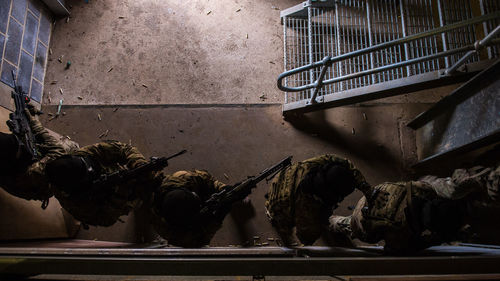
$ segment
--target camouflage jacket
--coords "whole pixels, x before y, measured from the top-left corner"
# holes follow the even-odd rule
[[[314,172],[330,164],[337,164],[346,167],[352,172],[356,182],[353,188],[363,189],[367,189],[368,185],[360,171],[348,160],[334,155],[324,155],[299,162],[294,164],[278,174],[272,182],[266,203],[266,212],[276,230],[286,244],[295,225],[297,229],[297,236],[302,243],[307,244],[311,244],[320,236],[324,226],[328,225],[328,217],[332,206],[326,206],[321,198],[311,194],[302,192],[302,183],[308,173]]]
[[[38,153],[39,160],[31,164],[11,177],[1,178],[3,188],[12,195],[29,200],[37,200],[44,201],[49,199],[53,194],[50,188],[48,180],[45,174],[45,169],[46,163],[65,154],[75,151],[79,148],[78,144],[65,138],[58,137],[54,134],[45,129],[39,121],[29,114],[29,110],[26,110],[32,132],[35,138],[35,143]]]
[[[99,187],[104,190],[97,190],[94,186],[90,186],[86,189],[76,191],[71,194],[66,192],[62,189],[54,187],[54,193],[64,209],[83,223],[90,225],[103,226],[109,226],[115,223],[121,215],[126,215],[132,210],[141,205],[161,183],[164,175],[160,172],[153,172],[130,181],[111,186],[107,186]],[[91,161],[93,168],[100,174],[108,174],[123,169],[133,168],[139,165],[147,162],[143,155],[133,146],[116,141],[107,141],[87,146],[71,154],[86,157]]]
[[[153,223],[156,231],[172,245],[191,248],[201,247],[210,243],[210,241],[222,224],[223,218],[214,218],[205,220],[198,225],[194,225],[188,229],[181,227],[168,224],[160,214],[160,203],[153,205],[151,209],[153,217]],[[162,185],[155,194],[155,198],[163,198],[163,195],[172,189],[180,188],[184,188],[196,193],[202,201],[206,201],[212,194],[220,191],[226,187],[225,183],[215,180],[207,171],[196,170],[192,171],[179,171],[171,175],[167,175],[163,181]]]
[[[384,183],[376,186],[362,197],[358,202],[352,215],[351,224],[352,233],[354,237],[369,243],[375,243],[381,240],[385,240],[386,248],[396,251],[402,250],[423,248],[428,246],[425,238],[414,232],[409,224],[407,207],[411,204],[411,199],[417,197],[427,200],[431,200],[438,197],[438,196],[430,185],[424,182],[416,181],[408,182]]]

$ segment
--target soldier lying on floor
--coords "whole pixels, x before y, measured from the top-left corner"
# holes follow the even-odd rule
[[[64,209],[70,213],[74,218],[80,221],[85,225],[104,226],[113,225],[121,216],[126,215],[131,211],[138,207],[145,201],[149,200],[155,189],[159,187],[164,176],[161,171],[156,170],[143,172],[131,179],[126,179],[115,181],[107,181],[105,176],[113,174],[122,173],[149,163],[141,153],[133,146],[116,141],[105,141],[92,145],[86,146],[74,152],[47,163],[46,171],[53,188],[54,194]]]
[[[225,217],[231,210],[234,203],[242,201],[247,197],[260,181],[270,178],[291,164],[291,156],[262,171],[257,176],[249,177],[241,182],[230,186],[214,179],[208,172],[199,170],[191,171],[182,171],[166,176],[161,187],[155,192],[153,204],[151,209],[155,228],[160,235],[167,240],[169,244],[184,247],[199,247],[209,244],[216,231],[220,228]]]
[[[349,160],[333,155],[324,155],[296,163],[277,175],[273,181],[267,195],[266,212],[272,224],[276,229],[284,244],[291,245],[293,228],[296,227],[296,234],[301,243],[305,245],[312,245],[328,227],[328,219],[339,202],[356,188],[367,188],[368,184],[361,173]]]
[[[368,243],[376,243],[384,239],[385,243],[384,249],[388,252],[402,254],[411,253],[430,246],[454,240],[460,228],[465,224],[467,215],[472,209],[475,201],[487,204],[498,204],[498,186],[500,174],[499,166],[492,168],[475,167],[471,169],[457,169],[450,178],[440,178],[433,176],[426,176],[417,181],[413,181],[393,183],[384,183],[371,188],[360,189],[364,195],[358,202],[352,215],[347,217],[339,216],[330,216],[330,230],[335,233],[342,233],[352,238],[356,238]]]
[[[35,109],[31,107],[31,113],[29,109],[24,110],[24,114],[28,120],[30,129],[34,139],[34,148],[36,155],[26,149],[17,136],[13,134],[0,133],[0,153],[2,161],[0,165],[0,184],[6,191],[15,196],[28,200],[38,200],[42,201],[42,209],[47,206],[49,198],[53,195],[45,171],[46,163],[67,153],[78,150],[78,144],[66,138],[61,138],[57,137],[44,128],[40,122],[34,117]]]

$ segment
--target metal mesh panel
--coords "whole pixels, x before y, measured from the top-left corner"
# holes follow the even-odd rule
[[[481,0],[481,6],[482,14],[486,14],[497,11],[500,11],[500,1],[498,0]],[[489,21],[484,23],[485,34],[487,34],[491,32],[496,26],[500,25],[500,19],[496,19],[498,20]],[[497,46],[488,47],[488,56],[490,59],[496,57],[500,56],[500,45],[495,45]]]
[[[405,30],[405,36],[416,34],[435,28],[432,10],[432,5],[431,0],[402,0],[400,4],[401,16]],[[438,53],[437,42],[438,36],[434,36],[405,44],[405,51],[407,59],[410,59],[427,56],[433,54]],[[433,60],[407,67],[407,76],[419,74],[439,69],[439,60]]]
[[[402,30],[400,26],[399,13],[399,1],[389,0],[378,1],[370,1],[371,31],[373,40],[372,44],[374,45],[393,40],[402,37]],[[374,57],[374,67],[382,66],[400,62],[404,60],[401,46],[396,46],[375,52]],[[403,68],[398,68],[375,75],[375,83],[384,82],[404,77],[403,76]]]
[[[331,0],[316,2],[308,2],[295,6],[283,18],[284,27],[285,71],[308,65],[313,62],[319,62],[326,56],[334,57],[400,38],[417,34],[443,26],[473,18],[473,9],[477,17],[477,3],[481,5],[481,13],[486,14],[500,10],[500,0],[482,0],[478,2],[467,0]],[[398,63],[413,59],[424,58],[438,53],[472,44],[477,40],[475,25],[469,25],[448,32],[383,49],[367,54],[336,62],[328,69],[323,81]],[[323,86],[318,92],[318,96],[322,96],[375,84],[445,69],[452,65],[462,57],[463,53],[439,59],[430,60],[381,72]],[[284,81],[284,86],[297,87],[312,83],[319,77],[320,67],[289,76]],[[285,104],[311,99],[314,88],[306,91],[286,93]],[[489,33],[500,23],[500,19],[484,23],[484,33]],[[500,45],[488,49],[490,58],[498,57],[500,53]],[[479,55],[472,55],[466,63],[479,61]]]
[[[325,56],[329,55],[333,57],[339,54],[338,50],[337,37],[335,23],[335,10],[331,8],[316,8],[310,7],[311,17],[311,41],[312,61],[321,61]],[[322,88],[318,94],[319,96],[330,93],[340,91],[340,86],[337,84],[331,84]],[[339,76],[338,65],[334,65],[327,70],[325,78],[328,79]],[[313,78],[316,79],[319,75],[320,69],[315,69]]]
[[[362,0],[345,0],[336,2],[336,12],[337,16],[339,40],[338,39],[340,54],[348,53],[356,50],[365,48],[370,46],[369,40],[368,23],[366,15],[366,1]],[[371,65],[370,57],[367,55],[363,55],[347,60],[338,63],[339,72],[344,75],[358,72],[369,69]],[[370,77],[366,76],[346,81],[342,83],[342,89],[346,90],[349,89],[365,86],[370,84]]]
[[[440,9],[441,13],[440,17],[442,26],[462,21],[473,17],[470,5],[470,0],[440,0]],[[445,46],[446,49],[455,49],[469,44],[473,44],[476,40],[474,26],[469,26],[457,29],[444,34]],[[448,64],[451,65],[460,59],[465,53],[461,53],[448,57]],[[478,61],[478,56],[474,55],[467,62]]]
[[[309,30],[308,25],[308,19],[292,18],[285,17],[283,18],[284,24],[284,32],[285,52],[284,63],[285,71],[309,64],[310,63],[309,56],[309,51],[308,34]],[[290,77],[285,80],[285,85],[292,86],[299,86],[304,85],[310,82],[310,77],[308,72],[301,72]],[[286,102],[294,102],[305,99],[309,97],[309,91],[286,93]]]

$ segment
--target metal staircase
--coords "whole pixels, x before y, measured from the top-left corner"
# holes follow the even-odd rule
[[[465,80],[492,63],[500,54],[500,4],[500,0],[337,0],[315,1],[309,0],[281,12],[284,36],[284,63],[285,71],[278,78],[278,87],[286,92],[283,110],[284,114],[309,112],[320,109],[361,102],[425,89]]]

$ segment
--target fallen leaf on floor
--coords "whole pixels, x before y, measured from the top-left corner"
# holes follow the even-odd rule
[[[208,11],[206,14],[208,15],[211,14],[212,11]]]
[[[107,72],[109,73],[110,72],[114,69],[113,68],[112,66]]]
[[[237,9],[236,12],[240,12],[241,10],[242,9]]]
[[[62,88],[59,89],[59,90],[61,94],[61,96],[64,92]]]
[[[144,84],[142,84],[143,87],[148,88],[148,86]]]

